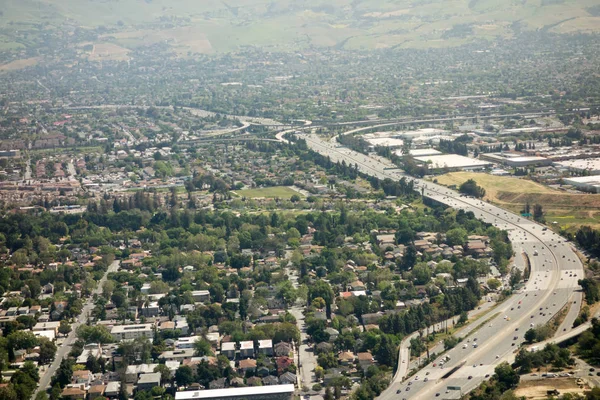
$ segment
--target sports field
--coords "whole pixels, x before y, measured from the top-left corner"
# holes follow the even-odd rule
[[[247,189],[235,191],[234,193],[241,197],[252,198],[273,198],[290,199],[293,195],[297,195],[301,197],[305,197],[300,193],[288,187],[284,186],[275,186],[277,187],[272,187],[251,189]]]

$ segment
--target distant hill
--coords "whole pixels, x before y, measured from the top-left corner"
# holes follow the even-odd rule
[[[522,31],[543,30],[556,33],[600,32],[600,6],[596,0],[221,0],[5,0],[0,5],[0,27],[4,32],[0,38],[8,47],[7,28],[44,24],[44,29],[60,29],[65,26],[91,28],[106,27],[109,32],[103,40],[130,49],[144,44],[167,43],[180,52],[195,52],[204,53],[232,51],[242,46],[255,46],[275,50],[289,50],[327,47],[345,49],[372,49],[402,47],[421,48],[454,46],[480,39],[508,38]]]

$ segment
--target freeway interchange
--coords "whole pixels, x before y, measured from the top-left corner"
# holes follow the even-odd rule
[[[565,319],[556,335],[564,334],[570,330],[580,308],[582,297],[577,280],[583,278],[583,266],[570,243],[543,226],[478,199],[464,197],[452,190],[427,181],[415,179],[415,186],[426,197],[451,207],[473,212],[476,217],[499,228],[507,231],[515,253],[515,266],[523,270],[527,258],[531,267],[530,276],[524,287],[497,307],[485,312],[469,325],[474,328],[463,332],[464,338],[461,343],[418,371],[413,377],[406,378],[409,361],[408,349],[403,345],[400,350],[398,370],[388,389],[380,395],[378,399],[456,399],[475,388],[494,373],[494,368],[503,361],[513,362],[519,347],[524,341],[524,333],[532,327],[545,324],[561,309],[568,308]],[[353,151],[334,142],[327,142],[313,134],[300,134],[311,149],[330,158],[334,162],[345,160],[346,164],[356,164],[361,172],[383,179],[388,178],[396,180],[406,176],[388,160],[377,157],[372,157]]]

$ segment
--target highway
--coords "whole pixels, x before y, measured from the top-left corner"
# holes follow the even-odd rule
[[[503,361],[512,361],[519,345],[524,342],[523,335],[530,327],[544,324],[572,298],[574,302],[566,319],[574,319],[581,303],[580,294],[574,294],[579,288],[577,280],[583,277],[583,266],[574,251],[571,244],[543,226],[500,208],[477,199],[463,197],[457,192],[427,181],[415,179],[416,186],[425,196],[454,208],[470,211],[478,218],[508,232],[516,256],[515,263],[517,267],[523,268],[521,253],[529,257],[531,265],[530,277],[524,288],[493,310],[481,316],[480,320],[485,321],[498,314],[477,331],[468,335],[462,343],[444,354],[451,358],[440,367],[441,355],[433,363],[426,366],[410,379],[402,380],[402,373],[398,374],[386,391],[380,395],[379,399],[456,399],[478,386],[484,380],[493,374],[495,366]],[[357,164],[361,172],[383,179],[388,178],[398,180],[405,175],[387,160],[367,156],[331,142],[326,142],[314,134],[299,134],[311,149],[331,158],[333,162],[345,160],[347,164]],[[408,361],[403,359],[408,356],[401,351],[399,363],[401,370]],[[563,333],[570,329],[571,324],[563,327]],[[478,322],[473,322],[472,326],[479,326]],[[457,366],[456,371],[446,377]]]

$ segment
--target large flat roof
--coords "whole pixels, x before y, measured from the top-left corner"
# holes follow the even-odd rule
[[[465,168],[484,167],[492,165],[490,162],[484,161],[463,156],[454,154],[446,154],[444,155],[416,157],[414,158],[422,162],[426,162],[430,163],[432,168]]]
[[[403,146],[404,142],[402,139],[393,138],[389,137],[386,137],[382,138],[370,138],[365,140],[374,146],[381,146],[390,147],[396,146],[400,147]]]
[[[230,397],[255,396],[285,393],[294,393],[294,384],[285,384],[283,385],[262,386],[254,387],[250,387],[232,388],[207,390],[189,391],[177,392],[175,398],[177,400],[185,400],[206,399]]]
[[[590,158],[586,159],[576,159],[557,162],[554,164],[569,168],[581,170],[588,170],[592,172],[600,171],[600,158]]]
[[[429,148],[426,148],[422,149],[410,149],[409,154],[415,157],[424,156],[428,156],[439,155],[443,154],[441,152],[435,149]]]
[[[583,177],[575,177],[563,178],[564,183],[580,183],[592,185],[600,185],[600,176],[585,176]]]

